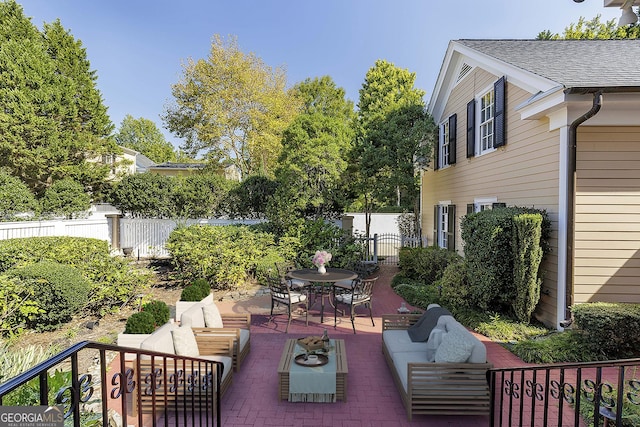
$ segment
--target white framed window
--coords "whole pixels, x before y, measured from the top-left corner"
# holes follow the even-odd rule
[[[480,198],[474,199],[474,212],[479,212],[492,209],[494,204],[497,202],[497,197],[492,197],[490,198]]]
[[[495,100],[494,90],[493,86],[478,98],[478,129],[479,133],[478,138],[478,154],[480,155],[494,150],[494,128]]]
[[[449,119],[440,125],[440,130],[439,151],[438,149],[439,154],[438,163],[440,168],[445,168],[443,167],[449,166],[450,144],[450,138]]]

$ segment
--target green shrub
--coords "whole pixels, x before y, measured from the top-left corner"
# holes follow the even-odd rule
[[[462,237],[465,245],[465,260],[467,264],[468,271],[469,297],[472,304],[485,311],[492,311],[505,312],[510,311],[515,299],[514,268],[514,253],[512,248],[514,229],[514,217],[523,214],[538,214],[542,216],[540,244],[545,254],[549,250],[550,222],[545,211],[538,210],[531,208],[505,207],[497,209],[483,211],[466,215],[461,222]]]
[[[163,325],[169,321],[170,314],[170,310],[167,304],[163,301],[158,300],[154,300],[147,303],[142,306],[142,311],[152,314],[156,326]]]
[[[156,327],[155,317],[149,312],[144,311],[140,311],[133,314],[128,318],[125,327],[125,333],[132,334],[152,334]]]
[[[8,220],[12,220],[16,214],[35,211],[38,204],[34,195],[27,186],[18,178],[12,175],[3,169],[0,172],[0,219]]]
[[[540,299],[541,280],[538,273],[543,254],[540,244],[542,216],[537,214],[522,214],[514,217],[514,230],[512,241],[514,264],[513,274],[515,291],[515,296],[513,307],[516,318],[522,322],[528,322]]]
[[[20,279],[16,277],[11,277],[3,273],[0,277],[0,334],[4,337],[16,338],[21,334],[29,322],[43,310],[39,308],[33,296],[33,289],[23,286]]]
[[[439,291],[442,304],[451,310],[454,308],[459,309],[471,307],[469,296],[469,289],[467,281],[467,264],[462,259],[451,263],[445,268],[441,278],[433,284]]]
[[[201,299],[205,298],[207,296],[211,293],[211,287],[208,281],[205,279],[200,278],[195,280],[191,283],[191,286],[193,286],[197,288],[201,293],[202,297]]]
[[[588,341],[583,334],[577,331],[567,331],[559,333],[555,333],[531,339],[519,341],[511,347],[511,351],[525,362],[538,364],[549,363],[572,363],[605,360],[604,354],[593,351]]]
[[[88,309],[100,315],[117,308],[134,299],[135,295],[143,293],[150,285],[153,274],[150,270],[133,266],[125,259],[111,256],[107,242],[99,239],[71,237],[65,236],[48,236],[44,237],[20,238],[0,241],[0,272],[45,260],[53,261],[75,267],[80,270],[93,283]]]
[[[404,248],[400,251],[399,260],[401,272],[404,275],[413,279],[419,280],[426,284],[431,284],[441,278],[445,269],[450,263],[455,262],[462,258],[454,252],[434,246],[423,248]]]
[[[603,353],[612,359],[635,357],[640,356],[640,318],[640,304],[612,303],[597,302],[573,305],[572,310],[577,327],[583,331],[594,351]]]
[[[202,288],[192,285],[188,285],[181,291],[180,301],[196,302],[200,301],[205,298],[209,294],[203,294]]]
[[[85,212],[90,208],[91,198],[86,192],[82,184],[70,178],[65,178],[55,182],[45,190],[44,196],[41,200],[42,212],[55,215],[61,215],[70,218],[80,213]]]
[[[33,297],[38,306],[43,311],[29,321],[30,326],[40,330],[54,329],[61,324],[67,322],[83,308],[87,305],[91,284],[89,280],[85,278],[79,270],[73,267],[50,261],[43,261],[13,270],[9,273],[20,278],[25,286],[33,290]]]

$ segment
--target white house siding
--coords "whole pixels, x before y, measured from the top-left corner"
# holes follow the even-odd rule
[[[579,128],[577,151],[577,164],[575,242],[574,297],[576,303],[600,301],[611,302],[629,302],[640,303],[640,127],[583,127]]]
[[[507,104],[506,145],[491,153],[466,159],[466,104],[478,92],[490,86],[500,77],[476,68],[455,87],[448,100],[443,116],[434,120],[438,122],[457,112],[457,161],[455,165],[436,171],[430,170],[423,173],[422,188],[422,223],[424,231],[433,230],[434,218],[434,206],[440,201],[449,201],[456,206],[456,250],[463,254],[463,244],[460,231],[460,221],[466,213],[466,206],[478,198],[496,197],[497,201],[511,205],[534,207],[547,210],[555,231],[558,218],[559,152],[559,131],[549,132],[548,120],[522,121],[514,108],[529,98],[531,94],[507,82]],[[557,260],[557,236],[554,231],[551,239],[552,253],[548,255],[542,267],[545,273],[542,298],[535,316],[544,322],[554,326],[556,319]]]

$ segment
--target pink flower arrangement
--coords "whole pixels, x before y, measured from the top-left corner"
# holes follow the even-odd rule
[[[323,266],[324,264],[329,262],[332,258],[332,254],[328,252],[323,250],[324,251],[316,251],[315,255],[314,255],[312,260],[313,264],[317,267]]]

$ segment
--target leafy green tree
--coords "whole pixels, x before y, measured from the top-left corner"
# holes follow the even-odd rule
[[[174,184],[172,200],[174,205],[174,210],[177,216],[185,218],[207,218],[217,216],[222,213],[222,204],[228,193],[230,185],[228,181],[220,175],[207,173],[199,173],[185,177],[176,178]]]
[[[320,78],[308,79],[294,87],[294,92],[305,103],[302,111],[285,131],[283,139],[283,149],[279,159],[280,166],[276,169],[277,190],[268,209],[270,222],[281,223],[284,227],[297,218],[318,218],[331,216],[343,211],[346,201],[343,178],[348,165],[348,157],[353,145],[355,115],[352,102],[345,99],[345,93],[342,88],[338,88],[330,77],[325,76]]]
[[[276,181],[263,175],[251,175],[230,189],[228,194],[226,211],[231,217],[238,218],[262,219],[266,217],[268,203],[275,194],[277,186]]]
[[[138,216],[152,218],[165,218],[174,216],[173,204],[171,199],[174,185],[173,178],[151,173],[140,174],[128,175],[115,185],[114,189],[111,194],[111,203],[124,213],[130,214],[134,216]]]
[[[66,178],[54,182],[50,187],[46,189],[43,197],[41,201],[42,212],[55,215],[63,215],[67,218],[71,218],[75,215],[88,210],[90,206],[90,197],[85,191],[84,187],[78,182],[70,178]]]
[[[117,151],[115,144],[109,137],[112,127],[100,94],[96,87],[95,71],[91,71],[83,45],[63,28],[59,21],[44,26],[42,33],[24,15],[22,8],[14,0],[0,3],[0,89],[0,165],[9,169],[12,175],[17,176],[39,195],[53,182],[64,177],[74,178],[88,187],[98,186],[108,174],[109,167],[88,160],[98,158],[103,154]]]
[[[424,91],[414,88],[416,74],[379,59],[367,73],[360,93],[358,107],[358,134],[352,155],[353,175],[362,198],[367,220],[366,233],[369,234],[370,214],[375,206],[395,206],[416,211],[419,197],[419,175],[416,169],[416,159],[429,159],[435,132],[435,124],[428,114],[423,100]]]
[[[584,17],[580,17],[577,23],[572,23],[564,29],[563,34],[553,33],[549,30],[542,31],[535,37],[539,40],[578,39],[636,39],[640,37],[640,25],[637,24],[618,27],[615,19],[610,20],[605,22],[601,22],[601,15],[598,15],[588,22]]]
[[[157,163],[172,162],[176,162],[176,154],[172,144],[166,141],[165,137],[153,121],[141,117],[137,119],[128,114],[122,121],[118,132],[115,136],[118,145],[132,149],[139,152],[147,157]]]
[[[5,219],[12,219],[16,214],[35,211],[38,205],[34,195],[22,181],[16,177],[12,176],[4,170],[0,170],[0,218]]]
[[[240,51],[236,39],[231,37],[226,44],[220,36],[214,35],[208,59],[190,60],[184,65],[181,80],[172,86],[172,92],[175,102],[166,108],[163,119],[168,129],[185,140],[184,149],[193,157],[202,152],[208,157],[212,156],[237,166],[244,177],[260,171],[271,174],[281,149],[281,134],[297,112],[299,103],[286,89],[286,75],[282,68],[274,69],[264,64],[262,60],[253,54],[245,54]]]

